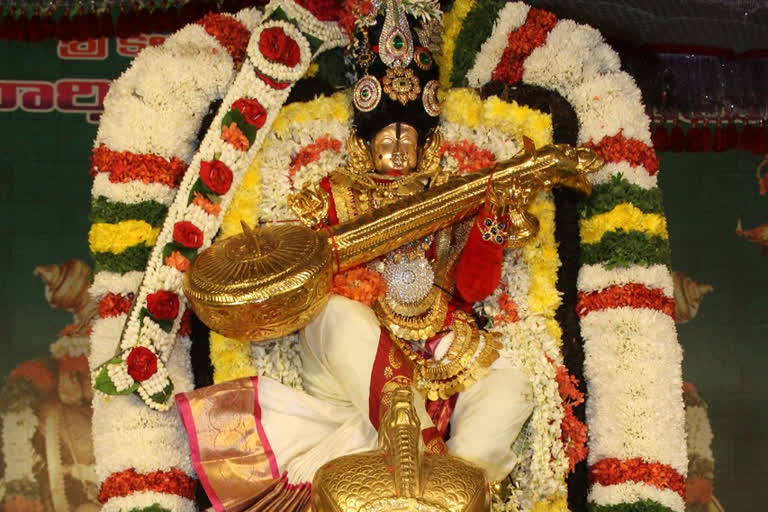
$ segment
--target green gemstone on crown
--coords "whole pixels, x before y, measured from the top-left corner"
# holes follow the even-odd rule
[[[361,91],[361,96],[365,99],[369,97],[370,95],[370,91],[366,89],[365,89]]]
[[[431,61],[431,57],[426,53],[421,53],[419,57],[420,61],[423,65],[429,65]]]
[[[397,50],[402,50],[405,44],[405,42],[402,36],[398,34],[392,39],[392,43],[393,47]]]

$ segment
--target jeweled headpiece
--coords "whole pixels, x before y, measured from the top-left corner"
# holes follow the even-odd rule
[[[355,122],[358,133],[367,140],[381,128],[395,121],[407,122],[422,133],[437,125],[440,108],[437,96],[438,84],[438,72],[434,54],[440,51],[440,35],[442,31],[442,13],[437,0],[354,0],[347,3],[347,27],[351,34],[350,54],[354,57],[358,80],[354,88]]]

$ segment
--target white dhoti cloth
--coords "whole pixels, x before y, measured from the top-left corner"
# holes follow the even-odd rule
[[[267,378],[242,379],[179,395],[179,410],[189,437],[194,464],[209,495],[219,495],[236,487],[232,482],[240,477],[283,479],[289,486],[309,483],[320,466],[336,457],[377,448],[377,433],[369,418],[369,397],[372,373],[380,339],[380,324],[370,307],[340,296],[332,296],[324,311],[301,332],[300,350],[306,394]],[[485,469],[490,480],[501,480],[512,470],[516,462],[511,446],[532,410],[531,392],[528,380],[510,361],[500,357],[491,367],[489,374],[458,395],[450,420],[450,436],[446,444],[450,453],[470,461]],[[433,425],[419,394],[415,393],[415,407],[423,429]],[[450,344],[453,335],[447,335],[440,344]],[[236,510],[223,504],[217,510]],[[445,353],[445,347],[438,347],[437,353]]]

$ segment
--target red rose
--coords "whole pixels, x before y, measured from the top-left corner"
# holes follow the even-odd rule
[[[268,60],[279,63],[291,68],[295,66],[299,62],[300,56],[300,49],[296,41],[287,35],[281,27],[270,27],[262,31],[259,40],[259,50]]]
[[[232,183],[233,177],[233,172],[222,162],[217,159],[212,161],[205,161],[201,162],[199,174],[204,184],[213,192],[218,195],[223,195],[228,191]]]
[[[154,318],[160,320],[170,320],[175,319],[178,313],[179,305],[179,300],[177,295],[171,291],[163,290],[147,295],[147,309]]]
[[[200,248],[203,242],[203,234],[201,230],[191,222],[185,221],[179,221],[174,226],[173,237],[174,241],[188,248]]]
[[[257,128],[261,128],[264,124],[267,117],[267,113],[265,109],[258,100],[244,98],[240,98],[233,103],[232,107],[240,112],[243,116],[245,121]]]
[[[156,373],[157,369],[157,357],[152,351],[145,347],[137,346],[132,349],[126,360],[129,375],[135,380],[141,382],[146,380]]]

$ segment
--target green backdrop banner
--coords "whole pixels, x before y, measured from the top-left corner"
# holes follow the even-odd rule
[[[0,41],[0,225],[2,229],[2,328],[4,354],[0,361],[0,375],[5,376],[22,360],[44,356],[60,330],[72,319],[67,313],[50,309],[45,300],[42,283],[33,274],[34,267],[79,258],[89,262],[87,239],[90,194],[89,157],[103,103],[110,81],[119,75],[142,48],[164,41],[164,35],[153,34],[123,39],[101,39],[84,42],[61,43],[53,41],[34,43]],[[699,282],[714,286],[714,291],[703,299],[698,316],[678,329],[685,352],[684,376],[698,387],[709,408],[715,439],[716,493],[729,510],[749,510],[753,503],[768,502],[768,487],[764,486],[768,471],[768,411],[761,403],[768,386],[763,374],[768,358],[766,308],[768,301],[768,259],[762,257],[759,243],[752,243],[735,233],[739,218],[745,229],[768,224],[768,196],[760,196],[755,171],[760,159],[744,152],[662,154],[661,178],[672,243],[673,267]]]

